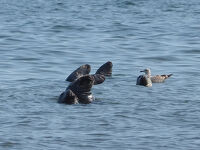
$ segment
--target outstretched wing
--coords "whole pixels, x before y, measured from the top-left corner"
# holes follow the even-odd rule
[[[107,62],[100,67],[96,72],[95,74],[100,74],[106,76],[111,76],[112,74],[112,69],[113,65],[112,62],[109,61]]]
[[[83,65],[78,68],[69,75],[66,79],[66,81],[72,82],[81,77],[85,75],[88,75],[90,73],[91,69],[90,65],[86,64],[84,65]]]

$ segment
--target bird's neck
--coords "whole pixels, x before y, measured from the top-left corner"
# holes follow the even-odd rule
[[[146,72],[146,76],[150,78],[151,77],[151,73],[149,71],[147,74]]]

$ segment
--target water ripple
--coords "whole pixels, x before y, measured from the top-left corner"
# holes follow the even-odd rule
[[[20,1],[0,1],[0,46],[0,73],[1,77],[0,84],[0,125],[0,149],[18,149],[22,150],[31,149],[43,150],[58,149],[63,150],[67,148],[72,149],[112,149],[116,150],[127,149],[199,149],[199,109],[200,105],[198,92],[200,91],[198,78],[199,72],[199,57],[200,37],[198,33],[199,8],[200,4],[198,0],[166,1],[125,0],[117,1],[81,1],[44,0],[30,1],[24,0]],[[88,105],[81,104],[75,105],[64,105],[57,103],[58,96],[70,84],[64,80],[74,69],[83,64],[89,63],[92,68],[91,73],[95,73],[98,67],[108,60],[113,61],[113,76],[106,79],[103,84],[97,85],[91,89],[97,100]],[[174,75],[162,84],[155,84],[150,88],[135,85],[137,77],[141,74],[139,70],[152,67],[152,74],[158,74],[173,73]]]

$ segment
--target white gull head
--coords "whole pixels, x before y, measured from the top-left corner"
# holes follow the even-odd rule
[[[146,76],[147,75],[149,78],[151,76],[151,72],[149,68],[147,68],[139,72],[144,72]]]

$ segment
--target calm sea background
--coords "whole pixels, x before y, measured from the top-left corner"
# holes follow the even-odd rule
[[[123,150],[199,150],[200,146],[200,69],[200,0],[103,0],[99,1],[95,0],[33,0],[0,0],[0,105],[0,150],[80,150],[102,150],[106,149]],[[64,80],[69,74],[82,64],[90,64],[92,68],[91,73],[95,73],[98,68],[107,61],[113,61],[113,76],[109,78],[102,84],[93,87],[92,91],[97,100],[87,105],[66,105],[57,103],[58,96],[70,84]],[[174,73],[164,84],[155,84],[150,88],[135,85],[137,77],[144,68],[151,68],[153,74],[163,74]]]

